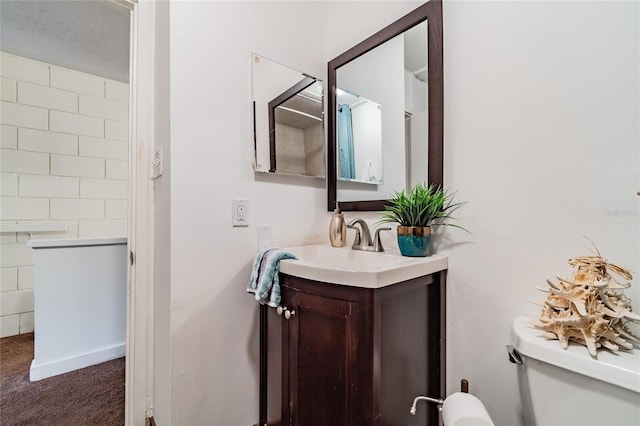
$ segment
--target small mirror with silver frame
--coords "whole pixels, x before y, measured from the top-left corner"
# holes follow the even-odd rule
[[[252,57],[252,97],[255,157],[254,170],[258,172],[324,178],[325,174],[323,87],[322,81],[296,70],[254,53]]]

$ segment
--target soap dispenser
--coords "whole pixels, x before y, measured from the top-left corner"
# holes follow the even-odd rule
[[[329,229],[329,234],[330,242],[333,247],[342,247],[346,245],[346,225],[344,217],[339,208],[338,202],[336,202],[336,207],[332,216]]]

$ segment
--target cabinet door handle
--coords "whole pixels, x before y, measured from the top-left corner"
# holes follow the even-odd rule
[[[284,314],[285,319],[288,320],[292,317],[295,316],[295,311],[293,310],[289,310],[287,307],[279,306],[276,309],[276,311],[278,315],[282,315]]]

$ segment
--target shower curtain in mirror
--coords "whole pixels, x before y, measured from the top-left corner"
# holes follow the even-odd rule
[[[355,179],[355,167],[354,150],[351,109],[349,105],[341,104],[338,108],[337,130],[338,146],[339,178],[346,179]]]

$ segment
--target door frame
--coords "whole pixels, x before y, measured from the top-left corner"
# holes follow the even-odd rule
[[[130,10],[130,57],[129,114],[129,179],[128,246],[129,252],[127,282],[127,313],[125,387],[125,425],[145,425],[147,418],[153,417],[153,314],[154,266],[154,226],[155,222],[154,201],[154,187],[152,178],[152,162],[155,140],[155,87],[155,1],[112,0]]]

